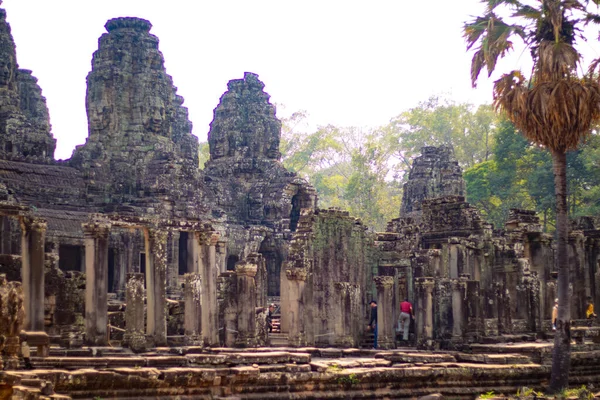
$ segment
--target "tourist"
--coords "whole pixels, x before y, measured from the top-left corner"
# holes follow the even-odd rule
[[[556,324],[558,316],[558,298],[556,298],[554,304],[552,311],[552,330],[555,331],[556,329]]]
[[[410,303],[407,298],[400,304],[400,331],[403,333],[402,338],[403,341],[408,341],[409,337],[409,334],[411,318],[414,318],[413,308],[411,303]]]
[[[597,315],[594,311],[594,306],[592,298],[589,295],[587,298],[588,307],[587,305],[586,314],[586,318],[589,319],[595,318],[598,316]]]
[[[266,319],[268,332],[271,333],[273,330],[273,317],[275,310],[275,304],[270,304],[268,308],[268,313]]]
[[[378,336],[377,327],[377,302],[373,300],[370,302],[371,312],[371,318],[369,323],[367,327],[369,329],[373,332],[374,336],[373,349],[377,349],[377,334]]]

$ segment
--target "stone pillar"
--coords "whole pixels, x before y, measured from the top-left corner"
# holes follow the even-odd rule
[[[187,250],[186,273],[199,273],[198,259],[200,252],[199,237],[198,239],[199,232],[188,232],[187,246]]]
[[[378,348],[385,349],[390,349],[394,347],[394,325],[392,307],[393,309],[393,291],[394,277],[390,276],[376,276],[374,279],[377,291],[377,318]]]
[[[21,241],[22,263],[22,279],[24,295],[25,309],[25,329],[29,331],[44,331],[44,300],[45,284],[44,273],[45,253],[44,248],[47,225],[44,220],[37,218],[31,218],[23,217],[21,221],[22,237]]]
[[[459,276],[459,267],[458,262],[459,246],[459,242],[458,238],[450,238],[449,241],[449,265],[450,263],[449,277],[456,280]]]
[[[453,318],[452,335],[452,339],[456,341],[462,341],[466,328],[466,308],[465,304],[466,294],[466,283],[469,277],[461,275],[460,279],[454,279],[451,281],[452,293],[452,314]]]
[[[140,273],[127,273],[126,292],[126,310],[125,314],[126,330],[124,337],[124,346],[127,346],[135,352],[143,352],[146,348],[146,338],[144,333],[145,317],[145,298],[144,275]]]
[[[498,333],[499,335],[512,333],[512,320],[510,302],[510,297],[509,292],[506,288],[504,282],[500,282],[496,284],[497,305],[498,317]]]
[[[474,280],[470,280],[466,282],[466,296],[467,318],[466,335],[470,341],[477,341],[479,337],[483,335],[484,331],[484,324],[482,304],[482,299],[480,293],[480,281]]]
[[[237,280],[238,316],[238,334],[236,340],[236,347],[255,347],[256,321],[255,315],[256,311],[255,303],[256,299],[256,291],[255,278],[257,271],[257,265],[250,263],[237,263],[235,269]]]
[[[528,330],[532,332],[540,332],[542,327],[540,304],[540,283],[537,272],[531,272],[524,277],[524,285],[526,288],[528,307],[528,315],[527,319],[528,325]]]
[[[227,271],[219,276],[218,283],[219,281],[219,320],[222,321],[222,330],[219,331],[220,341],[227,347],[231,347],[235,346],[235,340],[237,332],[237,324],[238,320],[237,315],[238,311],[237,300],[237,278],[234,271]]]
[[[185,344],[196,346],[201,344],[201,307],[202,285],[200,274],[196,273],[188,273],[184,275],[185,282],[184,291],[185,308],[184,323]]]
[[[415,278],[416,310],[416,327],[417,343],[421,346],[431,347],[433,339],[433,299],[434,279],[430,277]]]
[[[200,274],[204,289],[202,293],[202,316],[201,320],[203,344],[211,347],[219,344],[218,337],[218,322],[217,285],[218,267],[216,264],[216,245],[219,239],[219,234],[214,232],[204,237],[204,243],[207,255],[206,260],[200,264]],[[252,299],[251,303],[253,308],[255,299]]]
[[[0,353],[5,355],[5,362],[2,366],[2,356],[0,355],[0,367],[9,370],[18,369],[19,363],[19,335],[23,327],[25,310],[24,307],[24,296],[21,282],[7,282],[5,274],[0,274],[0,336],[5,340],[0,340]]]
[[[163,346],[167,344],[166,318],[166,281],[167,259],[167,232],[151,229],[144,230],[145,238],[147,306],[147,312],[146,333],[154,342],[154,346]]]
[[[216,247],[217,257],[217,261],[218,269],[220,273],[223,273],[227,271],[227,241],[223,239],[220,239],[217,243]]]
[[[289,345],[293,347],[299,347],[306,346],[306,332],[304,303],[305,303],[304,293],[307,276],[307,270],[303,268],[291,268],[285,270],[287,287],[282,287],[282,289],[287,289],[288,304],[289,306],[285,313],[287,320]]]
[[[85,311],[86,333],[85,343],[89,345],[103,346],[108,344],[107,325],[108,321],[107,300],[108,276],[108,249],[109,245],[108,240],[110,228],[110,224],[104,223],[95,223],[91,222],[82,224],[84,233],[86,253],[86,298]]]

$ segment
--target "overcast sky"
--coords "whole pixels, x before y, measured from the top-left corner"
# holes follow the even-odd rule
[[[17,58],[20,68],[31,69],[38,80],[49,107],[54,137],[58,140],[56,158],[69,158],[75,145],[84,143],[87,136],[87,123],[85,111],[85,79],[91,68],[91,58],[107,19],[122,16],[134,16],[148,19],[153,25],[151,33],[159,37],[167,71],[172,77],[189,110],[194,127],[193,133],[205,142],[214,110],[230,79],[242,78],[245,71],[257,73],[265,84],[272,102],[286,106],[277,112],[280,117],[298,110],[307,110],[312,125],[327,125],[374,127],[386,124],[391,118],[433,95],[445,93],[458,101],[482,103],[491,101],[491,83],[483,80],[476,91],[471,89],[469,74],[471,54],[466,53],[461,31],[463,22],[482,10],[479,0],[363,1],[339,0],[302,1],[152,0],[3,0],[17,48]],[[517,68],[521,58],[516,54],[508,68]]]

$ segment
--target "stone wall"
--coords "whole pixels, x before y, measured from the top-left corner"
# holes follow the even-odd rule
[[[359,344],[364,327],[367,322],[369,295],[366,289],[372,283],[373,259],[373,239],[361,222],[344,211],[331,209],[314,211],[304,210],[300,217],[297,231],[293,237],[288,260],[284,265],[286,276],[282,279],[287,290],[282,292],[282,330],[290,335],[290,345],[306,345],[351,347]]]

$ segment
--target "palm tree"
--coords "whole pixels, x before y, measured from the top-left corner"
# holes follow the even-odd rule
[[[485,14],[464,25],[464,36],[467,42],[467,50],[475,49],[471,69],[471,79],[474,87],[483,66],[487,68],[489,77],[494,70],[498,59],[504,57],[513,47],[512,40],[517,39],[522,41],[531,54],[533,66],[530,76],[526,76],[520,71],[512,71],[504,75],[494,83],[493,98],[496,109],[504,112],[527,139],[548,149],[552,153],[556,203],[557,225],[557,248],[559,312],[554,347],[550,390],[555,392],[567,387],[570,363],[570,327],[569,270],[567,250],[568,238],[566,191],[566,151],[577,148],[590,132],[592,124],[600,119],[600,85],[594,76],[600,60],[593,61],[587,73],[578,75],[581,57],[576,48],[576,39],[583,39],[581,28],[589,23],[600,24],[600,16],[590,11],[591,3],[600,5],[600,0],[530,0],[525,2],[517,0],[484,0],[486,7]]]

